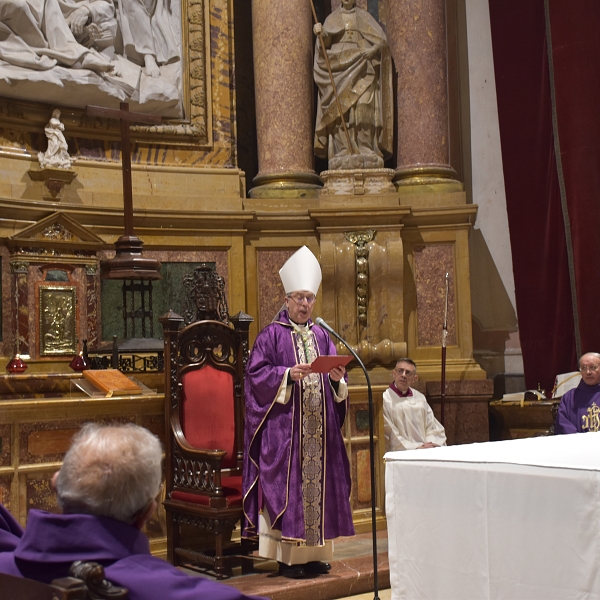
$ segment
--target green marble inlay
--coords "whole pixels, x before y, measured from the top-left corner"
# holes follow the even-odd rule
[[[357,430],[360,431],[369,430],[369,410],[358,410],[355,417]]]
[[[191,272],[202,263],[171,263],[163,262],[161,268],[162,280],[152,282],[153,314],[153,337],[147,331],[145,337],[163,338],[162,326],[158,321],[159,317],[171,310],[182,316],[185,306],[183,280],[183,276]],[[123,282],[119,280],[101,280],[102,341],[112,341],[112,336],[116,335],[118,339],[124,339],[125,333],[123,318],[123,297],[122,288]],[[139,324],[134,337],[142,337]],[[131,324],[128,330],[131,334]]]
[[[69,278],[67,272],[63,270],[49,270],[46,274],[45,281],[62,282],[69,282]]]

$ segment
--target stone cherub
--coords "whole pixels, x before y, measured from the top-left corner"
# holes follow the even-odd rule
[[[48,147],[46,152],[38,152],[38,158],[41,168],[60,168],[67,169],[71,167],[72,159],[68,153],[68,146],[64,134],[64,125],[60,120],[60,110],[55,108],[49,121],[44,130],[48,141]]]
[[[355,5],[355,0],[341,0],[341,7],[333,12],[323,24],[315,23],[313,30],[317,37],[314,65],[314,77],[319,91],[314,145],[316,156],[329,159],[329,169],[350,169],[383,168],[385,158],[391,156],[393,139],[391,62],[386,37],[381,27],[369,13]],[[321,41],[329,58],[330,72],[325,58]],[[339,105],[334,95],[337,90]],[[340,106],[344,122],[340,116]]]

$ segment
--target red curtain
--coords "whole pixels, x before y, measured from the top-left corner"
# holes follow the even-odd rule
[[[553,134],[551,86],[543,0],[489,0],[501,140],[519,326],[527,388],[539,385],[550,393],[555,375],[577,368],[574,316],[565,231]],[[600,203],[597,197],[600,186],[600,112],[597,108],[600,82],[599,41],[594,29],[600,21],[600,3],[595,0],[549,0],[556,112],[565,189],[571,228],[575,283],[582,351],[600,351],[600,314],[593,300],[600,258]]]

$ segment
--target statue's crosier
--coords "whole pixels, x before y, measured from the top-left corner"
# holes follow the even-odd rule
[[[319,91],[314,145],[316,156],[329,159],[329,169],[349,169],[382,168],[385,160],[391,155],[393,138],[391,62],[386,37],[381,27],[369,13],[355,5],[355,0],[341,0],[341,7],[333,12],[323,24],[315,23],[313,30],[317,37],[314,66],[314,77]]]

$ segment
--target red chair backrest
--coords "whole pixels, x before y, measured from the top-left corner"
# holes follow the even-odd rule
[[[227,454],[222,462],[222,468],[235,468],[237,464],[237,451],[235,437],[234,382],[232,374],[215,368],[210,365],[206,365],[201,368],[190,371],[182,376],[183,396],[181,406],[181,423],[183,432],[189,444],[196,448],[226,450]]]

